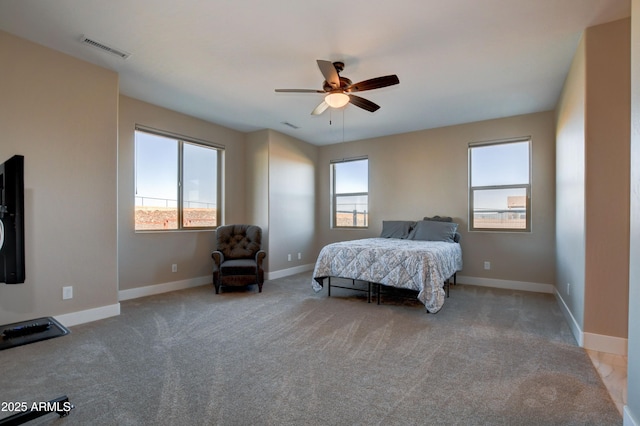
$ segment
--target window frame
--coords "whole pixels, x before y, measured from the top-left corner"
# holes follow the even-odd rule
[[[533,172],[532,167],[532,152],[533,146],[531,136],[519,137],[499,140],[476,142],[472,142],[468,144],[468,203],[469,207],[468,214],[468,228],[470,232],[495,232],[502,233],[506,232],[515,233],[530,233],[532,228],[532,201],[531,192]],[[509,144],[527,142],[528,146],[528,183],[520,184],[489,185],[475,186],[472,185],[472,172],[473,168],[472,159],[472,152],[474,148]],[[525,228],[501,227],[475,227],[474,207],[475,191],[506,190],[511,189],[525,189]],[[507,211],[503,211],[500,213],[507,213]]]
[[[330,161],[331,191],[331,228],[336,229],[350,229],[357,230],[369,228],[370,221],[369,178],[369,161],[368,156],[348,158]],[[336,170],[335,168],[337,164],[342,164],[357,161],[367,161],[367,192],[352,192],[338,193],[336,189]],[[342,226],[338,225],[338,220],[337,216],[338,212],[337,207],[339,197],[347,197],[350,196],[367,196],[367,208],[363,213],[365,224],[362,226]]]
[[[211,142],[145,126],[136,124],[134,131],[134,215],[136,210],[137,186],[137,143],[136,136],[138,132],[146,133],[152,135],[171,139],[175,140],[178,152],[177,159],[177,173],[176,180],[177,198],[176,202],[177,216],[177,228],[173,229],[136,229],[137,224],[134,218],[134,231],[137,233],[160,232],[175,232],[213,230],[222,225],[223,187],[223,173],[225,146]],[[216,201],[215,211],[216,225],[212,226],[184,226],[184,195],[183,191],[184,187],[183,183],[184,179],[184,145],[186,144],[216,150]]]

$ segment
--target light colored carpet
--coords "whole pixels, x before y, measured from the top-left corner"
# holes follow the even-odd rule
[[[215,293],[211,285],[123,302],[120,316],[71,328],[71,335],[0,352],[0,401],[44,401],[67,394],[76,407],[66,419],[51,415],[30,423],[64,425],[539,425],[620,425],[623,421],[583,348],[578,348],[552,295],[520,292],[460,285],[454,287],[439,314],[427,314],[419,302],[385,297],[383,305],[367,304],[364,294],[335,289],[329,299],[325,290],[315,295],[311,288],[311,273],[265,282],[262,294],[253,288]]]

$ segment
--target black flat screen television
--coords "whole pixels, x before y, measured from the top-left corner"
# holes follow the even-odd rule
[[[0,283],[13,284],[25,283],[24,210],[24,157],[20,155],[15,155],[0,165]]]

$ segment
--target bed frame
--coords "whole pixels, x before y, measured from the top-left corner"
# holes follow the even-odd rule
[[[367,302],[371,304],[372,296],[372,288],[377,288],[376,294],[377,296],[377,304],[381,305],[381,291],[383,286],[387,287],[383,284],[370,282],[367,282],[367,289],[355,287],[355,279],[349,278],[335,277],[333,278],[347,279],[352,281],[352,286],[349,287],[331,284],[331,276],[329,276],[327,282],[328,297],[331,297],[331,287],[356,291],[367,292]],[[457,273],[455,273],[445,281],[443,287],[446,293],[446,297],[448,298],[450,294],[451,279],[453,281],[453,285],[457,285]],[[315,278],[315,279],[322,287],[324,278]],[[416,292],[416,290],[403,289],[406,290]]]

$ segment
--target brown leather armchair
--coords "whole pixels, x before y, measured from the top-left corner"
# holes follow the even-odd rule
[[[213,272],[213,283],[217,294],[219,293],[221,286],[244,286],[257,284],[261,293],[264,279],[263,261],[267,253],[261,249],[261,243],[262,231],[260,227],[253,225],[226,225],[217,227],[216,241],[218,245],[211,255],[214,261]]]

